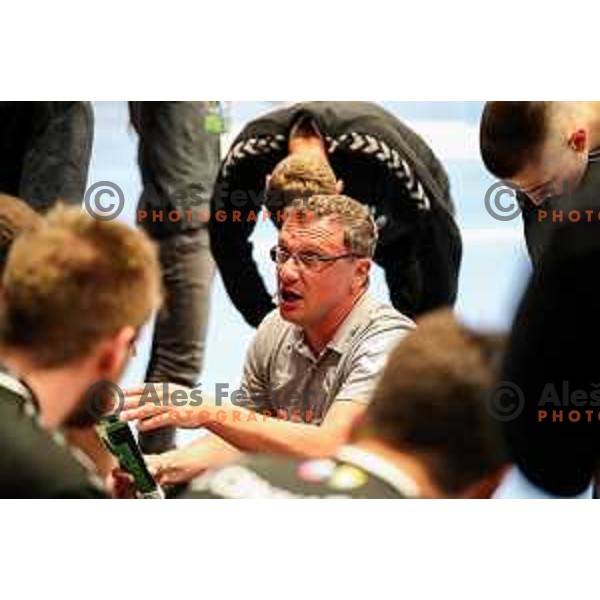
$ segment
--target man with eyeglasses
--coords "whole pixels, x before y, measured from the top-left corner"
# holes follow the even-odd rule
[[[328,456],[344,441],[369,402],[372,390],[390,352],[414,327],[413,322],[390,306],[374,301],[367,293],[372,258],[377,239],[376,226],[367,208],[344,195],[313,196],[286,208],[285,221],[271,255],[277,266],[278,308],[269,314],[261,324],[247,354],[239,394],[231,394],[228,402],[221,404],[204,397],[201,405],[174,406],[171,402],[141,403],[142,390],[129,392],[121,418],[137,421],[141,431],[177,424],[181,427],[203,427],[213,433],[186,448],[150,458],[149,464],[162,484],[187,482],[208,467],[238,458],[241,451],[267,452],[304,457]]]
[[[270,112],[247,124],[234,141],[220,168],[211,199],[212,215],[223,210],[230,218],[210,220],[208,225],[212,252],[230,299],[248,323],[255,328],[275,306],[253,259],[250,237],[257,220],[247,217],[265,207],[274,218],[291,198],[301,195],[345,193],[370,209],[378,226],[379,236],[373,259],[384,271],[392,306],[412,318],[440,306],[452,305],[456,298],[462,247],[460,233],[454,218],[454,208],[447,175],[440,161],[420,136],[383,107],[370,102],[304,102]],[[232,218],[238,212],[240,220]]]

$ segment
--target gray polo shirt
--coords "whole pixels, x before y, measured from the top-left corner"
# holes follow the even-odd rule
[[[241,387],[247,399],[243,405],[260,412],[270,411],[273,415],[278,411],[286,410],[289,417],[320,425],[333,401],[350,401],[367,404],[378,377],[384,366],[389,353],[415,326],[411,320],[388,305],[377,302],[366,294],[360,298],[320,355],[316,356],[306,342],[301,328],[282,319],[278,310],[271,312],[260,325],[246,356]]]

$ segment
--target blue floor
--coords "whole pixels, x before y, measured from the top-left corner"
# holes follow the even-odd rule
[[[484,198],[486,190],[494,181],[486,172],[479,157],[477,128],[482,102],[384,102],[385,106],[424,137],[445,165],[449,174],[464,244],[464,253],[457,310],[462,319],[473,326],[494,329],[507,329],[529,269],[522,237],[520,218],[507,222],[496,221],[485,211]],[[115,181],[125,192],[127,207],[120,218],[133,224],[135,208],[141,185],[136,164],[136,136],[128,125],[126,102],[96,102],[95,106],[96,116],[96,129],[89,183],[105,180]],[[227,383],[235,390],[239,381],[245,350],[254,330],[247,326],[230,302],[217,275],[212,289],[212,306],[207,344],[208,354],[200,378],[207,393],[218,383]],[[267,252],[274,239],[274,229],[271,223],[259,223],[254,235],[256,259],[263,274],[273,289],[273,271]],[[232,132],[224,141],[224,147],[245,122],[274,107],[275,102],[231,102]],[[138,383],[143,378],[149,347],[147,331],[137,358],[130,366],[124,380],[125,384]],[[372,293],[379,298],[387,298],[387,290],[379,269],[373,278]],[[185,441],[194,436],[194,432],[183,432],[180,440]]]

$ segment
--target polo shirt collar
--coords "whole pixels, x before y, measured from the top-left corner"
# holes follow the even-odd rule
[[[373,301],[366,292],[357,300],[350,312],[342,322],[336,331],[333,337],[326,346],[342,355],[347,351],[358,329],[363,325],[373,303]]]
[[[31,389],[25,382],[4,366],[0,365],[0,387],[4,388],[19,398],[23,403],[23,405],[27,414],[32,417],[39,414],[39,405],[36,398]]]
[[[350,345],[357,330],[363,325],[366,316],[369,312],[373,304],[372,298],[365,292],[355,303],[351,311],[338,327],[333,337],[327,344],[322,354],[331,349],[341,355],[345,353]],[[305,340],[303,328],[296,326],[294,332],[294,342],[293,346],[295,351],[300,354],[314,359],[315,357]]]

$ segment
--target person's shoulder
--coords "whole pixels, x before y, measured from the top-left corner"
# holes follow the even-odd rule
[[[340,499],[363,498],[401,498],[405,496],[384,482],[378,476],[359,466],[339,460],[335,457],[316,459],[298,459],[281,456],[255,454],[246,457],[243,461],[205,473],[191,483],[187,497],[243,499],[319,499],[336,498]]]
[[[279,309],[276,308],[267,315],[259,325],[252,341],[252,345],[255,349],[259,349],[270,352],[275,351],[283,341],[293,334],[296,326],[285,320],[281,317]]]
[[[257,328],[256,335],[257,338],[267,338],[273,341],[281,337],[293,334],[299,327],[282,318],[278,307],[269,312]]]
[[[52,434],[45,431],[37,424],[33,418],[22,412],[22,407],[11,398],[1,397],[0,402],[0,451],[3,457],[3,465],[0,469],[0,488],[4,496],[28,498],[87,497],[103,497],[102,485],[99,479],[87,471],[60,434]]]
[[[333,492],[328,488],[326,473],[316,478],[302,478],[302,466],[305,461],[288,457],[262,454],[248,455],[239,462],[208,471],[191,482],[188,492],[185,497],[200,498],[255,499],[291,499],[337,497],[345,497],[341,494]],[[321,461],[330,471],[329,464],[335,467],[336,461]]]
[[[279,309],[275,308],[264,317],[257,329],[256,335],[266,336],[264,335],[276,335],[281,332],[287,332],[293,329],[294,325],[282,318]]]
[[[298,497],[283,482],[288,477],[282,477],[282,473],[293,473],[296,460],[288,457],[265,455],[249,455],[240,461],[204,472],[203,474],[191,481],[187,491],[182,497],[187,498],[257,499],[281,499]]]
[[[236,138],[234,143],[242,140],[246,140],[250,138],[268,136],[287,135],[294,113],[295,107],[291,106],[284,106],[267,112],[248,122],[242,129]]]
[[[374,118],[396,121],[398,121],[397,117],[377,103],[365,101],[317,101],[304,103],[297,105],[299,109],[309,113],[322,114],[331,116],[339,121],[345,121],[357,123],[370,118]]]
[[[394,114],[380,104],[369,102],[343,102],[330,105],[331,122],[336,124],[337,128],[344,133],[350,133],[364,137],[364,143],[360,144],[360,139],[351,142],[353,147],[357,143],[359,148],[375,148],[383,142],[387,148],[380,148],[384,156],[391,151],[399,152],[404,162],[401,166],[404,171],[408,162],[421,178],[425,178],[426,187],[432,189],[440,199],[445,198],[448,194],[448,177],[442,162],[422,136]]]
[[[417,327],[414,321],[395,308],[390,304],[376,300],[368,296],[365,300],[365,311],[368,316],[367,327],[371,328],[384,330],[395,329],[405,331],[411,331]]]

